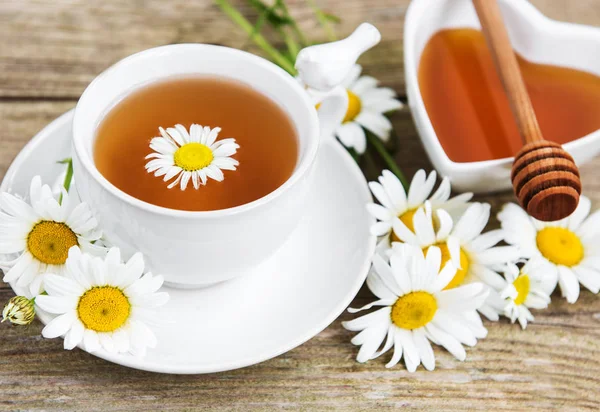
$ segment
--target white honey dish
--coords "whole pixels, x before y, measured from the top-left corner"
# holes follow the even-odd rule
[[[461,163],[455,162],[448,158],[441,145],[426,111],[419,87],[417,73],[421,54],[428,40],[439,30],[453,28],[481,28],[471,0],[413,0],[408,8],[404,30],[405,78],[409,105],[421,140],[431,161],[438,172],[450,178],[455,190],[482,193],[511,189],[510,174],[513,158]],[[559,22],[548,18],[525,0],[498,0],[513,48],[527,60],[531,62],[573,68],[600,76],[600,29],[581,25]],[[563,145],[573,158],[579,166],[600,153],[600,129]]]
[[[143,253],[152,271],[164,275],[168,285],[178,287],[203,287],[233,278],[268,258],[284,243],[302,217],[305,197],[310,185],[310,178],[319,145],[319,120],[315,109],[307,94],[295,79],[277,66],[261,58],[242,51],[219,46],[196,44],[181,44],[159,47],[141,52],[124,59],[97,77],[86,89],[76,107],[73,125],[73,157],[76,188],[82,200],[90,204],[109,242],[123,249],[126,256],[138,251]],[[96,130],[104,115],[128,92],[147,83],[172,76],[193,74],[222,76],[242,81],[271,98],[285,110],[296,127],[299,140],[299,157],[293,174],[285,183],[273,192],[253,202],[233,208],[215,211],[193,212],[169,209],[146,203],[117,189],[95,167],[92,153]],[[328,113],[329,118],[321,119],[321,123],[336,122],[343,118],[344,106],[336,113]]]

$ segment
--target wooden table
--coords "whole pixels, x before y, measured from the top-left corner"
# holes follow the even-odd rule
[[[461,364],[442,349],[436,348],[436,372],[419,371],[410,375],[402,365],[387,371],[384,358],[362,365],[355,362],[357,348],[349,343],[352,334],[341,327],[340,321],[352,317],[346,314],[309,342],[280,357],[242,370],[203,376],[172,376],[136,371],[108,363],[80,350],[63,351],[61,340],[44,340],[40,335],[42,325],[37,321],[28,327],[0,326],[0,410],[70,410],[75,411],[181,409],[294,410],[362,410],[402,407],[436,409],[597,409],[600,396],[600,298],[585,290],[576,304],[570,305],[555,294],[553,303],[524,331],[504,319],[495,325],[488,322],[489,336],[467,352],[467,360]],[[87,84],[101,71],[129,54],[158,45],[185,42],[217,43],[258,52],[245,37],[209,0],[0,0],[0,176],[4,175],[13,157],[42,126],[72,107]],[[384,35],[382,44],[361,59],[366,71],[395,89],[404,101],[402,31],[408,0],[320,0],[322,7],[344,17],[338,32],[346,35],[361,21],[374,22]],[[420,167],[431,168],[419,141],[408,109],[392,115],[399,140],[397,158],[405,172],[410,175]],[[600,26],[600,0],[532,0],[535,5],[552,18]],[[600,207],[600,181],[595,177],[600,158],[582,167],[583,185],[595,208]],[[324,39],[311,17],[311,11],[304,0],[287,1],[304,28]],[[512,193],[483,198],[495,207],[513,199]],[[373,298],[364,287],[352,305],[360,306]],[[6,284],[0,284],[0,305],[14,295]],[[252,13],[244,2],[237,1],[247,14]]]

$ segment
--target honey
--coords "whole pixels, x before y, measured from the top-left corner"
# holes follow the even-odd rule
[[[514,156],[523,144],[505,94],[482,33],[473,29],[450,29],[437,32],[427,43],[422,54],[418,71],[418,82],[427,112],[440,142],[448,157],[455,162],[468,162],[488,160]],[[576,69],[532,63],[517,55],[520,67],[544,138],[562,144],[584,136],[600,128],[600,77]]]

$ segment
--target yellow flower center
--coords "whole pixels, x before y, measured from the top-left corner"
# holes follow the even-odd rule
[[[343,123],[346,123],[352,121],[359,115],[361,111],[362,105],[360,98],[350,90],[347,90],[348,100],[348,108],[344,118]]]
[[[513,284],[518,293],[517,297],[513,300],[516,305],[522,305],[525,301],[529,293],[530,289],[530,279],[528,275],[522,274],[516,278]]]
[[[92,287],[82,295],[78,302],[77,311],[79,318],[86,328],[99,332],[111,332],[117,330],[126,322],[130,315],[131,305],[128,299],[121,289],[111,286]]]
[[[451,289],[461,285],[467,275],[470,263],[467,254],[460,247],[460,264],[461,268],[457,270],[456,274],[446,287],[443,289],[446,290]],[[451,259],[450,252],[446,242],[433,245],[439,247],[442,255],[441,264],[442,269]],[[430,246],[423,248],[423,252],[426,256],[428,250]]]
[[[214,155],[209,147],[200,143],[194,142],[192,143],[188,143],[180,147],[174,154],[174,161],[175,165],[188,172],[199,170],[211,164],[214,158]]]
[[[571,231],[567,229],[559,227],[546,227],[538,232],[536,239],[537,247],[544,257],[554,264],[568,266],[575,266],[583,259],[584,253],[584,248],[579,238]]]
[[[78,240],[76,235],[66,223],[50,221],[39,221],[32,229],[27,238],[27,246],[29,251],[37,261],[53,265],[61,265],[65,263],[68,256],[68,252],[71,247],[78,245]]]
[[[424,326],[432,320],[437,310],[437,302],[433,295],[427,292],[417,291],[399,297],[392,307],[391,315],[391,319],[394,324],[400,328],[410,330],[419,328]]]

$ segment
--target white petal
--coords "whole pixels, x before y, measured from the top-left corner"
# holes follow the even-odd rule
[[[377,350],[381,345],[388,331],[389,325],[384,323],[373,325],[373,326],[362,331],[361,334],[365,334],[364,340],[358,353],[356,359],[359,363],[363,363],[367,361],[375,354]],[[356,345],[355,341],[352,342]]]
[[[80,296],[85,291],[78,283],[71,279],[66,277],[52,274],[46,274],[44,281],[45,289],[48,294],[52,296],[66,296],[71,298]]]
[[[455,313],[475,310],[482,305],[489,292],[485,289],[483,284],[479,283],[472,283],[448,290],[444,290],[436,294],[437,303],[439,308],[447,310]]]
[[[214,127],[210,132],[207,137],[206,143],[205,144],[209,146],[210,146],[216,141],[217,137],[221,130],[222,129],[218,127]]]
[[[387,141],[389,139],[390,133],[393,127],[389,119],[384,115],[379,113],[373,112],[367,110],[363,110],[355,119],[355,122],[361,125],[366,129],[370,131],[383,141]]]
[[[0,208],[9,214],[15,217],[24,219],[27,221],[32,223],[37,221],[38,219],[37,215],[34,212],[30,205],[29,205],[22,200],[10,194],[6,193],[0,193]]]
[[[363,154],[366,149],[366,136],[364,131],[357,123],[353,122],[347,122],[337,127],[335,131],[336,135],[341,142],[345,147],[355,149],[358,154]]]
[[[378,80],[373,77],[369,76],[361,76],[349,89],[357,95],[360,95],[367,90],[375,88],[378,84]]]
[[[586,267],[580,265],[580,266],[571,268],[581,284],[593,293],[596,294],[600,291],[600,272],[596,269],[590,269]]]
[[[366,282],[369,289],[375,296],[382,300],[392,300],[398,297],[389,289],[385,283],[381,278],[376,272],[377,271],[372,270],[367,278]]]
[[[370,233],[377,237],[389,235],[392,229],[392,222],[390,221],[381,221],[374,223],[370,228]]]
[[[450,181],[448,177],[444,177],[437,190],[429,199],[432,203],[436,207],[447,201],[449,199],[451,192],[451,188]]]
[[[25,252],[18,258],[12,267],[7,271],[5,273],[3,280],[5,282],[12,282],[21,277],[28,269],[31,264],[37,266],[37,262],[34,262],[32,257],[29,252]]]
[[[112,337],[110,333],[99,333],[98,336],[100,344],[106,351],[110,353],[114,353],[116,351],[115,348]]]
[[[394,349],[393,355],[389,362],[385,365],[386,368],[390,368],[396,365],[400,360],[403,354],[403,349],[402,344],[397,338],[396,340],[397,329],[399,329],[394,326],[392,326],[392,327],[388,333],[391,334],[393,333]]]
[[[72,324],[71,328],[65,337],[64,344],[64,349],[71,350],[81,343],[83,339],[84,331],[84,327],[82,323],[77,319],[75,319]]]
[[[416,246],[421,246],[421,245],[417,237],[398,217],[393,220],[393,229],[394,233],[399,239],[408,244]]]
[[[477,262],[483,265],[489,266],[501,264],[517,260],[519,257],[519,251],[516,247],[510,246],[498,246],[482,251],[477,254]]]
[[[417,207],[424,203],[429,196],[436,180],[436,174],[434,170],[427,176],[424,170],[420,169],[415,174],[411,182],[408,194],[408,207],[413,208]]]
[[[83,338],[84,346],[85,350],[91,353],[98,351],[101,347],[98,335],[94,330],[85,329]]]
[[[417,238],[418,244],[423,247],[434,244],[436,242],[436,238],[433,226],[432,220],[427,217],[423,208],[419,208],[415,214],[414,213],[413,222],[414,230]]]
[[[76,319],[76,315],[74,311],[70,311],[55,318],[46,325],[42,331],[42,336],[49,339],[58,337],[65,334],[69,330]]]
[[[433,337],[436,342],[447,350],[458,360],[463,361],[466,359],[466,353],[463,347],[458,340],[457,340],[449,334],[443,331],[430,322],[425,328],[426,332]]]
[[[222,171],[218,168],[212,165],[209,166],[203,169],[207,176],[219,182],[224,180],[224,175]]]
[[[63,314],[67,312],[71,311],[75,309],[78,301],[78,297],[70,296],[58,296],[40,295],[36,297],[35,304],[45,311],[52,314]]]
[[[386,100],[381,100],[374,102],[370,102],[364,105],[367,109],[374,112],[382,113],[387,113],[398,110],[404,106],[400,101],[393,99],[384,99]]]
[[[490,204],[474,203],[468,207],[468,208],[464,214],[457,223],[453,229],[452,234],[462,241],[460,243],[468,243],[481,233],[485,226],[486,226],[489,219],[490,211]]]
[[[460,342],[469,346],[474,346],[477,342],[477,340],[467,325],[460,320],[462,315],[451,314],[439,309],[435,315],[432,321],[439,328],[454,337]]]
[[[374,325],[380,323],[384,323],[389,324],[390,320],[391,307],[383,307],[383,308],[357,318],[350,321],[342,322],[343,327],[348,330],[353,331],[361,331],[366,328]]]
[[[404,355],[405,364],[409,372],[414,372],[420,363],[420,359],[419,352],[415,344],[411,331],[399,328],[396,328],[396,332],[395,339],[401,343],[403,349]]]
[[[397,213],[405,213],[407,206],[407,198],[405,190],[401,182],[397,176],[388,170],[383,170],[380,180],[391,202],[394,209]]]
[[[496,230],[492,230],[478,236],[472,240],[469,247],[472,251],[477,252],[485,250],[494,246],[500,242],[504,239],[504,233],[502,229],[498,229]]]
[[[498,219],[501,223],[504,233],[506,242],[510,244],[518,246],[524,257],[530,257],[538,253],[535,240],[537,232],[531,219],[524,210],[515,204],[509,203],[504,206],[498,215]]]
[[[419,353],[420,360],[423,365],[427,370],[431,371],[435,369],[435,357],[431,345],[425,335],[424,331],[420,328],[412,331],[414,341]]]
[[[446,211],[442,209],[438,209],[436,212],[437,218],[438,218],[439,228],[435,237],[435,242],[441,242],[445,241],[451,232],[453,228],[453,222],[451,216]]]
[[[392,293],[396,296],[399,296],[409,291],[410,284],[408,284],[408,290],[406,284],[407,280],[404,279],[409,276],[402,274],[402,264],[394,262],[389,264],[378,254],[373,257],[373,268],[387,288]]]
[[[566,298],[569,303],[575,303],[579,297],[580,289],[578,280],[572,270],[566,267],[562,266],[558,266],[558,281],[561,290],[562,296]]]

